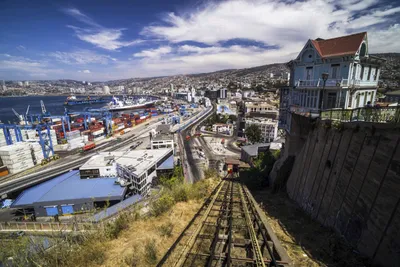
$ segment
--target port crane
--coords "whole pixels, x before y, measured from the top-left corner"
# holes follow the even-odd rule
[[[28,125],[28,121],[27,121],[29,109],[30,109],[30,105],[28,105],[25,115],[26,116],[22,115],[20,115],[13,107],[12,110],[13,112],[18,119],[20,125]]]

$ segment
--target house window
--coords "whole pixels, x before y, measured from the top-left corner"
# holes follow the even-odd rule
[[[306,67],[306,80],[312,80],[313,76],[313,67]]]
[[[340,64],[332,64],[331,67],[331,75],[332,79],[339,79],[340,77]]]

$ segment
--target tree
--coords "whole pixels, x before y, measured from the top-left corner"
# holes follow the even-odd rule
[[[245,129],[245,133],[247,138],[250,142],[254,144],[255,143],[260,142],[261,138],[261,131],[257,125],[253,124],[251,125]]]

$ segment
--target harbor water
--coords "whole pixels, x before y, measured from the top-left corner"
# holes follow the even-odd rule
[[[64,114],[65,110],[64,101],[65,103],[66,96],[27,96],[23,97],[0,97],[0,121],[3,123],[16,123],[18,120],[14,113],[13,114],[12,107],[16,111],[21,115],[25,115],[28,105],[30,105],[29,114],[39,114],[42,112],[41,109],[40,100],[43,100],[47,111],[54,115],[60,115]],[[108,104],[102,103],[98,104],[69,106],[66,108],[70,111],[82,111],[86,107],[100,108],[105,106]],[[111,102],[111,97],[109,97],[109,98]]]

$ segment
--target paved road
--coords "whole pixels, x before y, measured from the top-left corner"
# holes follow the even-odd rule
[[[184,164],[188,164],[187,169],[191,171],[192,175],[191,176],[191,181],[188,181],[192,183],[193,183],[201,179],[202,175],[201,176],[201,171],[196,163],[196,161],[193,156],[194,150],[193,152],[194,140],[192,137],[189,141],[186,140],[186,136],[190,134],[191,136],[194,129],[192,128],[197,129],[201,123],[203,121],[213,114],[215,107],[213,106],[212,112],[209,113],[202,116],[199,122],[188,127],[184,130],[179,133],[183,141],[186,158],[187,162],[182,163]]]

